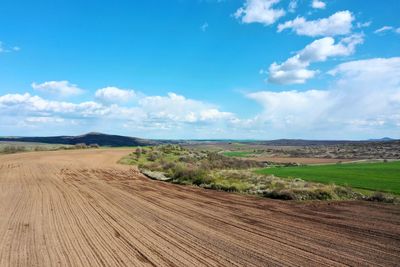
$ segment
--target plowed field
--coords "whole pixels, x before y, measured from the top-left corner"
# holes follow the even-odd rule
[[[116,161],[130,151],[121,149],[114,149],[46,152],[37,152],[0,156],[0,266],[206,266],[265,266],[269,265],[334,266],[352,265],[395,266],[400,264],[400,206],[363,202],[325,202],[299,203],[278,201],[177,185],[150,180],[140,175],[134,167],[118,165]]]

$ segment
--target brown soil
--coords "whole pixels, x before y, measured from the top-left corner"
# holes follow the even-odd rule
[[[278,201],[182,186],[150,180],[140,175],[135,168],[115,164],[117,160],[129,151],[121,150],[95,150],[39,152],[0,156],[0,266],[139,266],[143,265],[162,266],[261,266],[274,265],[321,266],[365,265],[376,266],[397,266],[400,261],[400,206],[361,202],[320,202],[298,203]]]

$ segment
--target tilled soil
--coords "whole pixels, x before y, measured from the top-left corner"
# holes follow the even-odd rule
[[[128,149],[96,150],[37,152],[0,156],[0,266],[204,266],[341,266],[346,265],[395,266],[400,264],[400,206],[361,202],[314,202],[302,203],[286,202],[181,186],[150,180],[140,175],[135,168],[116,164],[118,159],[128,153]]]

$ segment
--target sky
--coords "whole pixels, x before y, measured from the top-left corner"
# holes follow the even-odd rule
[[[400,139],[400,0],[350,0],[177,0],[115,1],[41,0],[37,1],[3,0],[0,6],[0,81],[0,136],[36,136],[75,135],[91,132],[99,132],[160,139],[253,139],[266,140],[282,138],[322,139],[363,139],[389,137]]]

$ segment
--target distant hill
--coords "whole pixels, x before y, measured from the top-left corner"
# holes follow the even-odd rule
[[[32,142],[52,144],[60,144],[73,145],[81,143],[90,144],[97,144],[101,146],[111,146],[115,147],[128,146],[141,146],[156,145],[161,144],[166,142],[164,141],[160,141],[144,139],[134,137],[130,137],[117,135],[111,135],[99,133],[89,133],[84,135],[74,136],[64,136],[42,137],[0,137],[0,141],[27,142]]]
[[[391,141],[396,140],[389,137],[382,137],[384,138],[376,139],[370,139],[367,141]]]
[[[278,146],[311,146],[326,145],[330,145],[349,144],[354,143],[365,142],[366,141],[360,141],[340,140],[313,140],[293,139],[276,139],[278,140],[261,141],[257,142],[257,143],[265,145]]]
[[[367,140],[314,140],[292,139],[281,139],[266,141],[255,141],[255,143],[262,144],[262,145],[279,146],[305,146],[332,145],[355,144],[364,144],[371,143],[390,142],[394,142],[398,141],[395,139],[385,138],[381,138],[383,139]]]
[[[255,145],[276,146],[327,146],[351,144],[367,144],[372,143],[376,144],[379,143],[396,142],[400,142],[399,140],[387,138],[382,139],[366,140],[315,140],[293,139],[287,139],[265,140],[235,140],[231,139],[221,140],[206,140],[208,139],[200,140],[181,140],[180,143],[187,144],[205,144],[203,143],[212,144],[223,144],[232,143],[251,144]]]
[[[90,144],[97,144],[101,146],[110,146],[114,147],[131,146],[144,146],[164,144],[202,144],[206,143],[211,144],[241,143],[250,144],[248,143],[255,144],[273,146],[307,146],[330,145],[351,144],[374,143],[399,142],[400,141],[386,137],[381,139],[373,139],[361,141],[337,140],[312,140],[294,139],[260,140],[245,140],[223,139],[182,140],[155,140],[116,135],[111,135],[100,133],[92,132],[87,134],[76,136],[63,136],[41,137],[0,137],[0,141],[23,142],[37,143],[58,144],[73,145],[81,143]]]

